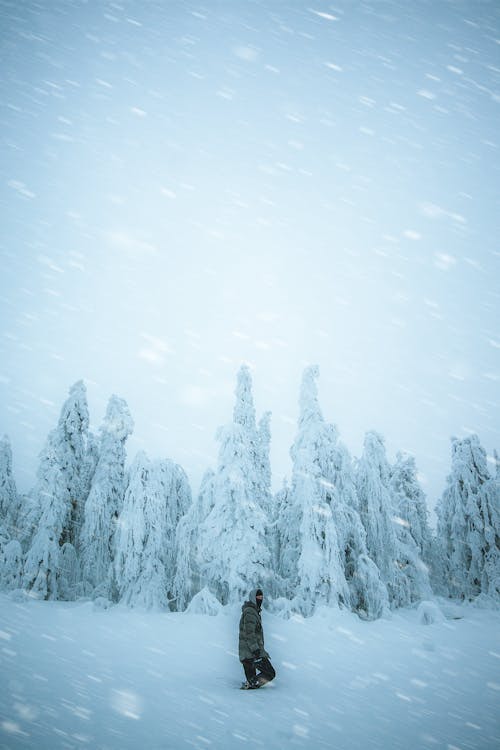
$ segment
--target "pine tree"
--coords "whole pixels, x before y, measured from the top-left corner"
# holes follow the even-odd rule
[[[345,578],[349,587],[351,608],[362,618],[372,620],[380,617],[389,606],[387,590],[381,579],[380,571],[368,554],[365,531],[359,513],[359,500],[356,489],[353,463],[347,448],[338,438],[333,442],[327,470],[330,482],[326,482],[329,499],[338,536]]]
[[[109,401],[105,418],[101,430],[97,464],[84,511],[84,520],[81,536],[81,562],[85,593],[110,598],[113,592],[113,574],[114,538],[117,518],[122,508],[125,490],[125,467],[126,455],[125,444],[128,437],[133,432],[133,422],[126,401],[113,395]]]
[[[284,576],[281,566],[287,555],[286,540],[287,519],[290,515],[290,488],[287,478],[284,476],[281,489],[272,496],[267,529],[268,546],[270,554],[270,568],[272,572],[272,580],[270,581],[269,592],[274,599],[287,597],[290,587],[290,575]]]
[[[260,483],[259,494],[263,508],[269,516],[272,512],[272,496],[271,483],[272,479],[271,472],[270,454],[271,432],[270,428],[271,412],[267,410],[260,419],[257,434],[257,472]]]
[[[17,524],[20,511],[20,499],[17,492],[15,482],[12,471],[12,452],[9,438],[5,435],[0,441],[0,525],[3,529],[0,536],[10,540],[18,537],[18,531]]]
[[[74,547],[78,548],[80,533],[83,522],[84,507],[90,488],[90,483],[93,466],[92,453],[89,449],[89,417],[86,390],[83,381],[77,381],[70,390],[70,395],[63,406],[57,430],[59,456],[62,470],[65,476],[71,507],[70,520],[69,524],[63,531],[64,541],[71,543]]]
[[[193,597],[201,591],[205,584],[201,576],[199,560],[199,531],[215,504],[214,493],[215,472],[209,468],[203,477],[198,495],[179,522],[176,532],[176,562],[173,586],[173,598],[176,610],[184,611]]]
[[[431,554],[431,533],[428,521],[428,511],[424,494],[418,481],[415,457],[398,452],[396,456],[396,462],[390,472],[390,486],[395,502],[395,507],[399,525],[409,533],[418,551],[419,557],[428,565]]]
[[[20,497],[18,495],[12,471],[12,452],[9,437],[5,436],[0,441],[0,590],[9,591],[21,587],[23,559],[21,546],[17,538],[19,533],[18,523],[21,519]]]
[[[165,544],[165,561],[167,576],[167,592],[171,608],[176,610],[176,604],[174,594],[174,584],[177,562],[177,532],[181,519],[185,516],[192,504],[192,496],[189,481],[182,467],[170,460],[165,459],[157,463],[160,479],[164,494],[167,499],[166,506],[167,518]]]
[[[191,500],[189,486],[183,470],[171,461],[151,461],[144,452],[139,452],[129,471],[129,478],[122,511],[119,518],[116,540],[115,576],[120,600],[128,606],[161,609],[168,608],[172,596],[174,572],[173,566],[175,525]]]
[[[255,410],[252,389],[252,380],[249,366],[241,365],[237,375],[236,396],[233,414],[233,424],[241,426],[245,436],[248,458],[253,467],[250,478],[253,484],[252,494],[267,516],[271,503],[271,480],[270,447],[271,436],[270,427],[271,412],[267,411],[262,416],[257,427]]]
[[[316,382],[319,372],[317,366],[305,369],[302,383],[300,399],[299,431],[292,450],[293,467],[292,488],[284,487],[276,499],[278,507],[278,580],[286,597],[293,599],[304,614],[309,614],[319,603],[349,606],[364,618],[373,619],[381,615],[388,605],[386,590],[377,567],[367,554],[366,535],[357,511],[358,501],[354,480],[351,459],[345,446],[339,441],[336,427],[325,422],[319,405]]]
[[[497,480],[500,480],[500,458],[496,449],[494,449],[493,454],[494,458],[495,472],[495,476]]]
[[[21,587],[22,580],[23,558],[22,549],[18,540],[13,539],[2,544],[0,540],[0,589],[6,591],[14,590]]]
[[[277,580],[280,594],[289,600],[293,600],[298,590],[299,580],[298,562],[301,554],[301,541],[300,528],[302,513],[302,506],[292,483],[292,487],[285,481],[281,490],[277,493],[276,502],[278,516],[277,521]]]
[[[438,535],[444,558],[444,576],[450,595],[462,598],[473,599],[482,593],[496,598],[500,597],[500,482],[488,474],[486,455],[476,434],[464,439],[452,439],[452,464],[445,491],[437,508],[438,520]]]
[[[432,597],[431,581],[434,582],[434,575],[436,555],[436,546],[434,542],[428,519],[429,515],[425,495],[418,480],[415,458],[410,455],[398,452],[396,456],[396,463],[391,469],[390,486],[394,502],[396,517],[396,532],[403,550],[406,554],[407,563],[405,569],[405,573],[410,580],[411,600],[428,599]]]
[[[71,601],[76,599],[84,593],[83,588],[80,563],[74,546],[70,543],[66,541],[61,547],[58,560],[58,597],[66,601]]]
[[[291,450],[293,465],[292,482],[290,497],[284,517],[280,521],[280,574],[287,583],[287,595],[295,599],[296,605],[304,615],[310,615],[319,604],[350,605],[350,592],[345,578],[342,557],[329,494],[331,487],[328,469],[331,453],[336,440],[336,432],[332,425],[325,423],[319,406],[316,382],[319,372],[318,367],[308,367],[304,372],[300,395],[300,411],[297,436]]]
[[[426,581],[425,568],[419,559],[417,550],[410,536],[399,527],[395,501],[390,488],[390,470],[386,456],[383,438],[375,432],[368,432],[365,438],[364,452],[358,466],[357,485],[361,519],[366,530],[368,554],[380,570],[382,580],[387,587],[391,607],[405,606],[428,592]]]
[[[265,531],[266,545],[270,555],[270,569],[273,573],[268,584],[268,596],[275,597],[280,596],[280,588],[277,574],[278,566],[278,524],[277,509],[272,491],[271,482],[272,481],[270,455],[271,433],[270,427],[271,411],[266,411],[260,419],[257,434],[257,462],[256,471],[260,485],[257,492],[257,496],[260,500],[260,504],[267,518],[267,522]]]
[[[60,549],[65,542],[77,547],[79,535],[79,521],[89,489],[87,472],[88,462],[87,444],[88,440],[88,410],[85,387],[80,380],[71,388],[69,397],[63,406],[57,427],[50,433],[42,455],[35,489],[32,494],[28,523],[24,538],[29,544],[24,570],[23,585],[41,598],[58,599],[58,580],[60,576],[59,561]]]
[[[235,394],[236,397],[233,412],[233,423],[241,426],[247,435],[248,439],[251,443],[251,450],[254,455],[257,451],[256,444],[256,414],[253,400],[252,387],[252,380],[249,367],[243,364],[239,370],[237,376],[237,382]]]
[[[220,444],[218,468],[214,480],[214,506],[200,529],[199,564],[202,578],[223,604],[239,600],[255,585],[264,585],[269,580],[270,555],[266,539],[267,520],[262,495],[263,479],[260,472],[260,460],[251,385],[251,377],[247,367],[242,367],[238,374],[235,405],[232,424],[220,429],[217,436]]]

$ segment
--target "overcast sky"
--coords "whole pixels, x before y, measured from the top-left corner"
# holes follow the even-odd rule
[[[301,372],[306,364],[320,364],[320,398],[325,418],[335,423],[352,454],[361,455],[364,431],[375,428],[385,435],[390,461],[399,449],[414,453],[431,508],[444,487],[449,468],[450,436],[477,432],[489,454],[499,446],[500,314],[499,292],[500,6],[497,2],[246,2],[96,2],[1,2],[1,61],[0,430],[12,438],[15,477],[22,491],[34,484],[38,455],[74,380],[86,380],[93,428],[97,430],[112,392],[127,399],[137,427],[128,445],[129,458],[141,447],[154,457],[171,457],[185,468],[196,492],[203,471],[217,460],[216,428],[231,419],[236,373],[242,361],[252,366],[257,413],[272,410],[272,469],[275,489],[290,470],[289,447],[294,439]]]

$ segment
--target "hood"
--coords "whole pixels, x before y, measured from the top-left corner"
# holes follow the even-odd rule
[[[256,595],[258,588],[258,586],[250,591],[247,601],[246,600],[242,606],[242,609],[250,605],[254,607],[258,610],[259,610],[256,599]]]

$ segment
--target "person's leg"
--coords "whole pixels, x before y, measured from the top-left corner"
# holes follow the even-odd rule
[[[245,659],[242,663],[247,681],[250,683],[256,678],[256,671],[253,659]]]
[[[271,681],[276,677],[276,673],[271,663],[268,658],[263,658],[255,665],[259,670],[258,680],[261,685],[263,685]]]

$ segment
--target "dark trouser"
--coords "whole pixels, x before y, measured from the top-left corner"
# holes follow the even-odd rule
[[[249,682],[258,677],[261,686],[274,679],[276,673],[271,663],[268,658],[264,657],[259,659],[247,659],[242,662],[246,678]],[[259,674],[257,675],[257,669],[259,670]]]

